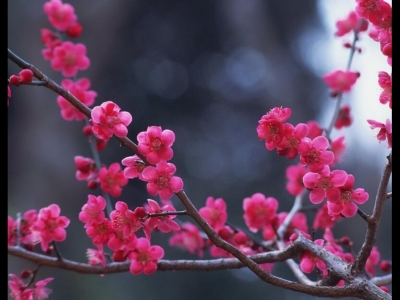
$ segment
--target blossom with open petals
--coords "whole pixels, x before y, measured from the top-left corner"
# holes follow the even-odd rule
[[[136,241],[136,247],[133,251],[129,253],[130,267],[129,269],[132,274],[137,275],[143,272],[144,274],[149,275],[154,273],[157,269],[157,264],[160,259],[162,259],[164,255],[164,251],[162,247],[155,245],[151,246],[149,240],[145,238],[138,238]]]

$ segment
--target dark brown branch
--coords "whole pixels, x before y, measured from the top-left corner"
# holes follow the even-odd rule
[[[372,250],[375,240],[376,235],[382,212],[384,203],[387,197],[387,189],[388,185],[392,172],[392,151],[388,156],[386,165],[384,169],[378,189],[373,210],[372,214],[369,218],[366,235],[364,242],[358,254],[354,263],[354,270],[357,274],[361,274],[364,270],[367,260]]]

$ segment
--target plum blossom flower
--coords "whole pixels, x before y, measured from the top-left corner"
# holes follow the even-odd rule
[[[321,128],[318,122],[313,120],[309,121],[307,123],[309,129],[308,131],[308,135],[307,135],[311,140],[317,137],[322,135],[323,133],[323,128]]]
[[[256,193],[249,197],[248,197],[243,200],[244,220],[250,231],[256,232],[272,222],[276,216],[276,214],[279,204],[277,200],[272,197],[266,197],[261,193]]]
[[[278,154],[282,156],[286,156],[287,158],[292,159],[296,157],[298,153],[297,148],[303,138],[305,138],[308,132],[308,125],[303,123],[298,124],[295,126],[289,123],[283,124],[284,128],[283,138],[281,142],[276,146]]]
[[[150,228],[159,230],[165,233],[169,232],[172,230],[179,230],[180,228],[178,224],[172,219],[176,218],[176,215],[166,215],[164,216],[150,217],[147,224]],[[177,210],[173,206],[168,204],[162,207],[161,208],[157,202],[151,199],[148,199],[148,207],[147,212],[151,214],[153,213],[174,212]]]
[[[75,76],[78,72],[78,70],[86,70],[90,65],[90,61],[86,54],[87,50],[85,45],[80,43],[76,44],[69,41],[65,41],[58,45],[53,48],[51,62],[50,61],[52,68],[56,71],[61,71],[64,77],[71,77]]]
[[[47,299],[49,295],[49,294],[53,291],[49,288],[45,286],[55,278],[46,278],[35,283],[35,287],[33,291],[33,299],[38,300],[42,300]]]
[[[331,146],[330,150],[334,153],[334,159],[332,163],[328,165],[332,168],[338,163],[341,163],[342,159],[342,157],[346,149],[346,145],[344,142],[345,136],[340,136],[331,142]]]
[[[325,230],[327,228],[332,228],[335,224],[336,223],[329,214],[328,212],[327,203],[324,203],[318,211],[315,217],[313,224],[313,229],[316,230],[319,228],[323,230]]]
[[[71,4],[65,3],[65,4],[60,0],[50,0],[44,4],[43,8],[46,15],[47,15],[50,22],[53,27],[60,31],[64,31],[72,24],[77,21],[77,16],[75,13],[74,8]]]
[[[103,245],[97,245],[97,249],[94,249],[88,248],[86,252],[86,255],[88,259],[89,264],[92,265],[100,265],[104,267],[106,266],[106,259],[103,248]]]
[[[334,93],[350,92],[351,88],[355,83],[360,75],[358,72],[348,71],[336,70],[325,74],[322,78],[323,80]]]
[[[149,275],[154,273],[157,269],[157,264],[159,260],[163,258],[164,255],[164,251],[162,247],[155,245],[151,246],[149,241],[145,238],[138,238],[136,241],[136,248],[131,252],[130,252],[128,256],[130,261],[130,266],[129,270],[133,275],[137,275],[143,272],[144,274]]]
[[[127,136],[128,132],[127,127],[132,121],[132,117],[130,113],[124,111],[120,111],[120,107],[112,101],[106,101],[99,106],[93,107],[91,114],[92,129],[95,134],[101,139],[108,141],[114,133],[118,137],[122,138]]]
[[[186,222],[180,225],[181,229],[176,231],[172,231],[172,234],[169,240],[169,246],[175,246],[188,251],[193,254],[194,254],[196,251],[199,257],[203,257],[203,251],[205,244],[204,239],[203,239],[199,230],[195,225],[189,222]]]
[[[125,165],[124,172],[124,176],[127,178],[132,179],[137,177],[142,180],[143,180],[142,176],[142,172],[146,166],[144,162],[136,155],[135,155],[124,158],[121,162],[124,167]]]
[[[364,189],[360,188],[353,190],[355,180],[354,175],[348,174],[347,179],[345,183],[340,189],[340,197],[337,199],[328,199],[327,205],[329,214],[335,218],[336,217],[341,214],[345,217],[349,218],[354,216],[357,212],[358,206],[354,203],[361,204],[365,203],[368,199],[369,195]]]
[[[319,258],[310,252],[308,251],[304,251],[300,256],[300,269],[305,273],[311,273],[315,268],[316,267],[322,272],[323,276],[326,276],[328,272],[325,263]],[[314,241],[314,243],[319,246],[324,246],[324,240],[322,239],[318,239]],[[334,247],[330,246],[323,247],[332,253],[335,253]]]
[[[53,241],[59,242],[64,241],[66,237],[66,233],[65,228],[69,225],[70,221],[66,216],[60,216],[60,207],[56,204],[52,204],[47,207],[40,209],[39,214],[38,212],[37,220],[33,226],[33,230],[39,233],[40,237],[41,247],[44,252],[46,252],[48,248],[48,244]]]
[[[258,138],[265,141],[265,145],[268,150],[273,150],[276,146],[278,144],[282,141],[284,132],[283,122],[285,122],[291,115],[291,108],[276,107],[271,109],[268,113],[262,116],[262,117],[258,122],[259,124],[256,129],[257,130]]]
[[[329,166],[325,165],[322,171],[318,173],[309,172],[304,175],[303,180],[304,185],[310,192],[309,196],[310,200],[313,204],[320,204],[326,197],[328,201],[337,202],[340,196],[340,188],[346,183],[348,176],[346,172],[342,170],[335,170],[331,172]]]
[[[227,221],[226,202],[221,198],[214,199],[213,197],[208,197],[206,200],[206,205],[205,207],[201,207],[199,210],[200,215],[208,222],[213,229],[217,231],[222,227],[224,226],[226,221]]]
[[[76,179],[81,181],[85,180],[89,181],[90,180],[96,180],[98,176],[98,172],[97,167],[95,162],[92,158],[88,157],[79,156],[75,156],[74,159],[75,166],[77,170],[75,174]]]
[[[104,210],[106,206],[106,202],[104,198],[101,196],[88,195],[88,200],[86,204],[84,204],[78,216],[80,221],[86,223],[98,223],[102,222],[105,217],[105,213]]]
[[[392,75],[390,75],[386,72],[382,71],[378,73],[378,82],[379,86],[383,89],[381,92],[379,99],[380,103],[384,104],[389,103],[389,106],[392,110]]]
[[[100,182],[100,186],[103,192],[110,193],[111,196],[115,197],[119,197],[122,192],[122,188],[128,184],[128,178],[125,177],[122,169],[120,164],[118,162],[110,164],[109,168],[105,167],[101,168],[98,174],[98,178]]]
[[[137,136],[138,144],[138,148],[139,152],[147,158],[148,162],[152,164],[156,164],[161,161],[168,161],[172,159],[173,155],[173,151],[171,147],[175,140],[175,136],[174,132],[168,129],[162,130],[161,126],[149,126],[146,131],[140,132]]]
[[[173,195],[175,193],[179,192],[183,187],[183,182],[181,178],[176,176],[173,176],[176,170],[176,168],[174,164],[162,161],[155,166],[147,166],[142,172],[142,176],[143,180],[148,182],[146,186],[147,190],[150,194],[154,196],[158,195],[163,200],[169,200]]]
[[[291,195],[296,196],[300,194],[301,194],[304,189],[303,177],[307,172],[307,168],[300,164],[289,166],[288,166],[286,170],[286,179],[287,177],[286,189]]]
[[[332,151],[326,150],[329,146],[329,142],[327,138],[323,136],[319,136],[312,140],[308,138],[304,138],[300,144],[299,143],[298,149],[300,156],[300,161],[302,165],[307,166],[311,172],[319,172],[323,170],[325,165],[328,165],[332,163],[334,159],[334,155]]]
[[[377,246],[373,246],[370,254],[366,262],[365,269],[371,276],[375,276],[376,273],[375,268],[379,263],[380,259],[380,253]]]
[[[91,84],[89,79],[85,78],[80,78],[75,82],[70,79],[64,79],[61,83],[62,87],[66,89],[85,105],[88,106],[94,105],[93,104],[97,95],[96,91],[88,90]],[[64,120],[70,121],[75,120],[80,121],[85,119],[85,115],[82,113],[74,106],[62,96],[57,96],[57,102],[61,110],[61,115]]]
[[[383,141],[387,140],[387,146],[388,148],[392,148],[392,125],[390,119],[386,120],[385,124],[382,123],[371,119],[366,120],[370,125],[371,130],[378,129],[379,129],[377,136],[377,138],[380,142]]]
[[[368,27],[368,22],[363,22],[361,18],[359,17],[355,11],[351,11],[347,16],[345,19],[338,20],[336,23],[336,29],[335,36],[341,37],[352,31],[366,31]],[[362,22],[361,26],[359,26],[359,22]]]

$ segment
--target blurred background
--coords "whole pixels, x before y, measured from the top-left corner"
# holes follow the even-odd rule
[[[135,142],[137,134],[153,125],[172,130],[176,133],[173,161],[184,184],[184,190],[198,209],[205,205],[206,197],[223,198],[228,206],[228,221],[240,227],[244,226],[242,200],[258,192],[279,199],[279,212],[290,210],[294,200],[285,189],[287,166],[298,163],[298,158],[291,161],[265,149],[264,143],[257,139],[256,127],[262,115],[275,106],[291,107],[292,115],[288,121],[294,124],[315,120],[327,128],[333,113],[334,102],[321,78],[325,73],[346,67],[349,52],[342,47],[343,39],[333,37],[336,20],[345,18],[355,6],[355,1],[304,0],[300,1],[245,0],[193,1],[70,0],[83,27],[82,36],[72,41],[86,44],[91,67],[77,76],[91,79],[91,89],[99,93],[94,105],[111,100],[133,115],[128,137]],[[91,156],[90,148],[82,132],[83,123],[61,119],[55,93],[42,87],[13,87],[8,113],[8,214],[15,219],[17,213],[58,203],[63,214],[71,219],[66,242],[59,244],[60,251],[68,259],[86,262],[85,251],[93,247],[77,215],[87,200],[88,193],[100,195],[100,190],[87,190],[86,183],[75,180],[74,155]],[[53,291],[49,299],[173,299],[177,300],[228,299],[314,299],[318,298],[277,288],[261,281],[246,269],[211,272],[159,272],[151,276],[134,276],[129,273],[100,276],[78,274],[62,270],[43,268],[37,278],[55,277],[49,286]],[[391,117],[391,109],[379,103],[380,89],[377,82],[379,71],[391,72],[379,50],[379,45],[364,34],[359,41],[364,53],[355,57],[352,69],[362,73],[352,93],[344,96],[343,101],[353,107],[354,126],[331,133],[333,138],[343,134],[348,148],[340,167],[356,177],[355,188],[362,187],[370,194],[370,200],[360,208],[368,214],[372,209],[379,181],[389,150],[378,142],[365,119],[375,119],[382,122]],[[8,0],[8,47],[23,59],[33,64],[59,84],[63,78],[41,55],[41,28],[52,28],[43,11],[44,1],[30,1]],[[387,200],[376,240],[382,258],[392,260],[392,235],[391,200]],[[335,237],[349,236],[353,240],[355,253],[361,248],[367,224],[358,216],[348,220],[342,219],[333,230]],[[143,181],[131,180],[120,196],[112,201],[123,200],[132,208],[143,204],[149,196]],[[133,154],[112,138],[100,155],[102,162],[108,165]],[[152,243],[166,247],[165,259],[197,259],[195,255],[168,246],[168,235],[156,235]],[[8,256],[8,273],[19,274],[20,270],[35,266],[17,258]],[[274,265],[273,274],[296,280],[285,263]],[[7,76],[18,73],[20,69],[9,60]],[[183,208],[175,195],[172,201],[178,210]],[[310,229],[315,215],[308,213]],[[181,222],[190,221],[188,217],[180,217]],[[316,231],[319,239],[323,232]]]

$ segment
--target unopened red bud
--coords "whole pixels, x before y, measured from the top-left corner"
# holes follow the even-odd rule
[[[380,286],[379,288],[384,291],[384,292],[389,293],[389,289],[385,286]]]
[[[359,72],[355,72],[358,78],[359,77],[361,76],[361,73]]]
[[[74,38],[76,38],[80,36],[82,32],[83,28],[81,24],[77,22],[67,28],[66,33],[69,37]]]
[[[227,229],[229,228],[225,228],[225,227],[221,229],[218,232],[218,233],[222,239],[226,240],[230,238],[231,234],[231,232]]]
[[[96,138],[96,149],[98,152],[102,150],[106,147],[107,143],[107,141],[99,139],[100,138]]]
[[[26,279],[30,277],[33,273],[33,271],[31,270],[23,270],[20,272],[20,276],[22,279]]]
[[[392,263],[391,262],[386,260],[382,260],[379,265],[380,269],[384,272],[386,272],[390,271],[392,267]]]
[[[234,235],[234,241],[238,244],[244,244],[246,243],[248,239],[247,236],[244,232],[239,232]]]
[[[144,218],[146,216],[146,212],[144,208],[142,207],[138,207],[134,210],[134,214],[139,218]]]
[[[85,136],[89,136],[93,134],[92,127],[91,125],[85,125],[83,128],[83,132]]]
[[[346,48],[351,48],[352,47],[351,43],[347,42],[346,42],[342,45]]]
[[[49,245],[49,246],[46,252],[47,255],[51,255],[52,254],[54,250],[54,246],[53,245]]]
[[[95,181],[91,180],[89,181],[88,181],[87,185],[89,189],[95,189],[97,187],[97,183]]]
[[[12,75],[11,77],[10,75],[9,82],[9,83],[15,86],[19,86],[20,84],[20,77],[16,75]]]
[[[115,251],[112,256],[113,261],[116,262],[124,262],[126,259],[127,258],[123,251]]]
[[[338,96],[338,92],[334,91],[330,92],[329,96],[333,98],[336,98]]]
[[[358,53],[362,53],[362,49],[361,48],[357,48]]]
[[[385,45],[382,50],[382,53],[387,56],[392,57],[392,43],[389,43]]]
[[[22,83],[27,84],[31,82],[32,82],[33,78],[33,72],[29,69],[24,69],[19,72],[20,80]]]
[[[340,241],[342,244],[350,247],[353,246],[353,242],[347,237],[342,237],[340,240]]]

